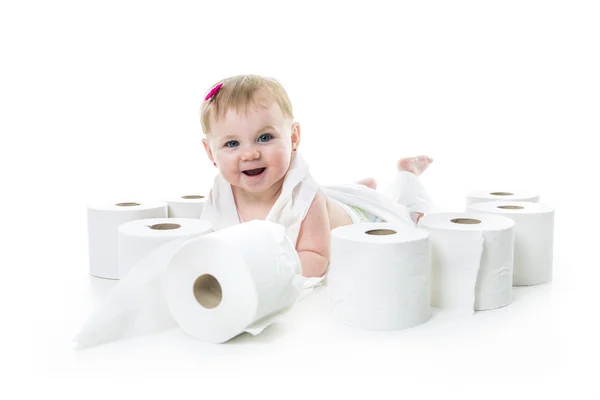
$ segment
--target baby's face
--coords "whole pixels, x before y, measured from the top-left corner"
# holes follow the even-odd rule
[[[292,150],[292,141],[299,142],[299,127],[295,127],[290,120],[284,117],[277,103],[273,102],[265,107],[250,108],[246,114],[230,110],[219,121],[211,120],[211,133],[203,140],[208,155],[217,165],[222,175],[230,184],[251,193],[259,193],[264,192],[283,179],[289,168]]]

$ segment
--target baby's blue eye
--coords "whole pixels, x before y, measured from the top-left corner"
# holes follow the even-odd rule
[[[265,142],[269,141],[272,137],[272,135],[270,134],[264,134],[259,137],[259,142]]]
[[[235,147],[239,145],[239,142],[235,140],[231,140],[233,141],[229,141],[225,143],[225,146],[228,147]]]

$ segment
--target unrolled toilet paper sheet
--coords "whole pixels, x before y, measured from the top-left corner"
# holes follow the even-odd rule
[[[164,271],[170,260],[177,251],[190,238],[182,238],[165,244],[158,248],[139,261],[119,283],[110,294],[106,302],[97,308],[82,328],[75,339],[79,348],[84,348],[115,340],[131,337],[141,336],[173,328],[177,326],[168,309],[162,293],[162,279]]]

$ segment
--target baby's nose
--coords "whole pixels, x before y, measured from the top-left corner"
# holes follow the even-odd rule
[[[252,147],[245,150],[242,154],[242,160],[246,161],[253,160],[259,158],[260,158],[260,154],[258,150],[257,149]]]

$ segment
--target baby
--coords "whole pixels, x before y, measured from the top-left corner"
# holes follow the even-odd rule
[[[291,103],[284,88],[274,79],[252,75],[230,77],[221,81],[210,90],[201,106],[201,123],[205,137],[202,142],[208,157],[219,172],[203,210],[202,218],[210,220],[216,229],[255,219],[270,220],[284,225],[287,235],[294,243],[301,262],[303,277],[321,277],[326,273],[330,259],[330,231],[334,228],[360,222],[385,220],[376,215],[370,214],[357,207],[332,198],[334,193],[342,193],[340,199],[368,197],[376,190],[376,181],[371,178],[360,181],[359,190],[346,185],[337,192],[325,190],[316,184],[308,172],[308,167],[297,152],[301,141],[301,126],[294,119]],[[425,156],[405,158],[398,161],[398,169],[416,178],[426,169],[433,160]],[[422,213],[413,213],[412,220],[416,222]]]

